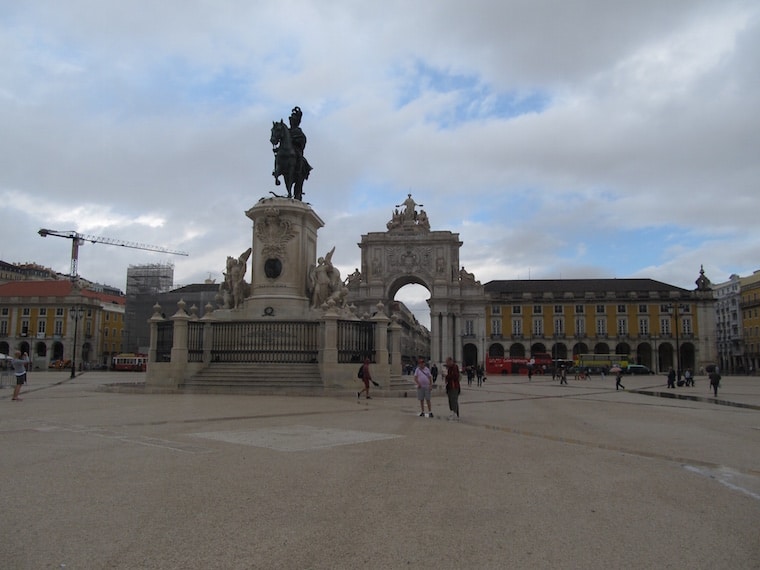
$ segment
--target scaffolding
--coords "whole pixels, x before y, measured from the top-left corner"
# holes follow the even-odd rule
[[[173,263],[157,263],[155,264],[133,265],[128,266],[126,288],[126,300],[123,347],[126,351],[139,352],[146,352],[149,341],[149,327],[147,321],[152,313],[152,308],[158,300],[158,294],[173,290],[174,267]]]
[[[159,263],[155,264],[129,265],[127,272],[126,293],[127,297],[143,293],[151,293],[156,294],[168,291],[173,289],[174,264],[170,263]]]

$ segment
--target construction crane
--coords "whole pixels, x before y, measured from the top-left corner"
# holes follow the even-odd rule
[[[72,240],[71,267],[71,272],[70,276],[72,281],[76,280],[78,276],[78,266],[79,246],[86,242],[99,243],[136,249],[152,251],[177,255],[188,256],[188,252],[174,250],[160,246],[156,246],[104,237],[81,234],[75,231],[62,231],[46,229],[39,229],[39,235],[43,237],[52,236],[66,238]]]

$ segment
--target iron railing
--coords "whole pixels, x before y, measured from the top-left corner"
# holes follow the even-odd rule
[[[239,321],[212,322],[190,321],[187,326],[187,346],[188,362],[203,362],[204,351],[209,351],[211,362],[270,363],[317,363],[320,346],[320,323],[299,321],[261,322]],[[368,357],[372,363],[376,361],[375,344],[375,323],[368,321],[337,321],[337,350],[339,363],[361,362]],[[156,362],[170,362],[174,338],[173,331],[174,323],[168,320],[157,323],[157,339]],[[211,346],[204,346],[206,326],[210,327]],[[388,344],[392,340],[388,332]]]
[[[204,323],[199,321],[190,321],[188,324],[188,362],[203,362],[203,339]]]
[[[345,363],[362,362],[365,358],[369,358],[371,362],[375,362],[375,354],[374,349],[375,345],[374,338],[375,324],[370,321],[337,321],[337,328],[338,363]]]
[[[283,321],[277,322],[217,322],[211,323],[212,331],[211,362],[298,363],[316,363],[319,347],[319,322],[309,322]]]
[[[170,362],[171,358],[171,351],[173,344],[173,329],[174,323],[171,321],[163,321],[158,323],[156,332],[157,336],[156,353],[156,362]]]

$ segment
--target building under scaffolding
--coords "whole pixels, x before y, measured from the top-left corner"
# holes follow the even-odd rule
[[[150,341],[150,332],[147,320],[152,316],[152,308],[158,300],[159,294],[169,291],[173,288],[174,265],[170,263],[161,264],[129,265],[127,272],[125,320],[123,345],[127,352],[146,352]]]

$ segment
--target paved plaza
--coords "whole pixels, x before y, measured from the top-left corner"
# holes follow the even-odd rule
[[[664,376],[625,377],[626,391],[615,391],[613,378],[570,381],[566,387],[543,376],[490,378],[482,387],[462,386],[462,422],[447,422],[447,400],[440,390],[433,399],[434,418],[421,418],[414,397],[376,397],[357,401],[355,394],[329,397],[291,397],[143,393],[140,374],[89,372],[70,380],[68,372],[33,372],[19,402],[11,402],[8,384],[0,391],[0,463],[4,483],[0,514],[0,568],[36,569],[463,568],[616,568],[731,569],[760,568],[760,378],[725,377],[717,399],[711,396],[705,377],[697,377],[696,387],[666,390]],[[106,391],[113,383],[137,383]]]

